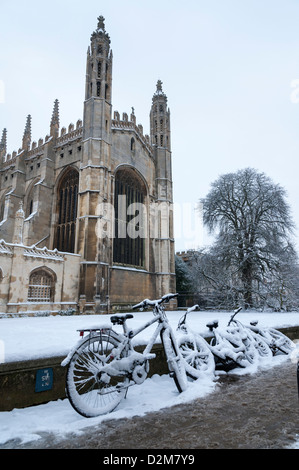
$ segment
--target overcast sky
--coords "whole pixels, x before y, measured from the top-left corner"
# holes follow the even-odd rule
[[[211,184],[219,175],[250,166],[262,171],[286,189],[295,222],[299,226],[299,0],[158,0],[105,0],[54,0],[50,2],[31,0],[1,0],[0,57],[0,133],[5,126],[8,131],[8,151],[18,150],[21,145],[27,115],[32,114],[32,140],[48,135],[54,100],[58,97],[60,104],[60,125],[65,127],[83,117],[86,55],[91,33],[97,28],[97,16],[103,15],[113,51],[113,110],[130,113],[134,106],[137,122],[143,125],[145,133],[149,133],[149,112],[157,80],[161,78],[171,112],[174,199],[177,204],[194,204],[208,193]],[[186,239],[178,237],[176,243],[177,251],[188,247]],[[184,221],[178,212],[177,223]],[[204,235],[203,244],[209,240]]]

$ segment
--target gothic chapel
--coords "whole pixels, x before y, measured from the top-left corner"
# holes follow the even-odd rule
[[[59,102],[55,100],[49,134],[36,142],[31,142],[31,116],[28,115],[21,147],[18,151],[7,153],[7,130],[3,130],[0,146],[0,312],[8,314],[37,311],[58,311],[72,308],[81,313],[108,312],[137,303],[145,298],[158,298],[167,293],[175,291],[174,242],[173,236],[171,147],[170,136],[170,115],[161,81],[157,82],[150,112],[150,136],[144,135],[142,125],[137,125],[133,107],[131,114],[112,112],[112,53],[109,36],[105,29],[104,18],[100,16],[96,30],[91,34],[91,43],[87,53],[86,84],[83,119],[60,129]]]

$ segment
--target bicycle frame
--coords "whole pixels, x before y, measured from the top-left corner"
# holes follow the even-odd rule
[[[114,361],[107,365],[102,367],[101,372],[105,373],[105,372],[112,376],[121,374],[125,375],[129,372],[131,373],[136,365],[143,365],[147,360],[154,359],[156,355],[150,353],[159,334],[163,334],[166,329],[169,328],[168,320],[164,317],[164,313],[162,310],[156,317],[142,325],[138,328],[134,330],[128,328],[125,320],[123,326],[124,333],[119,335],[120,344],[113,352],[113,357]],[[140,333],[156,322],[160,322],[155,330],[143,352],[141,353],[136,352],[132,343],[132,339]],[[127,357],[120,358],[121,354],[125,350],[129,353]]]

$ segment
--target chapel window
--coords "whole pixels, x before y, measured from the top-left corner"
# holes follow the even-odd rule
[[[58,219],[55,234],[54,248],[56,248],[60,251],[74,253],[75,249],[75,233],[77,214],[78,193],[79,181],[79,175],[77,170],[73,169],[67,171],[58,188],[58,195],[57,193],[58,201],[58,214],[57,212]]]
[[[145,252],[146,226],[145,215],[143,211],[146,195],[146,187],[142,180],[133,169],[123,169],[116,172],[115,183],[115,227],[113,253],[113,261],[119,264],[140,267],[144,267],[145,257]]]

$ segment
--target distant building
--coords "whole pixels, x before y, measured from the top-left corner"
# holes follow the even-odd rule
[[[17,152],[7,154],[7,132],[4,128],[0,142],[0,241],[0,311],[11,312],[46,309],[55,310],[79,306],[80,311],[105,311],[137,302],[145,298],[156,298],[175,289],[174,247],[172,213],[173,203],[170,128],[170,114],[161,81],[157,82],[150,112],[150,136],[144,135],[142,125],[137,125],[133,107],[130,116],[125,113],[121,116],[116,110],[112,117],[112,52],[103,17],[99,17],[97,29],[92,34],[87,59],[84,110],[83,119],[60,129],[59,102],[55,101],[48,135],[37,142],[31,142],[31,115],[27,119],[21,147]],[[145,208],[145,213],[141,214],[140,206]],[[126,206],[120,207],[122,200]]]

